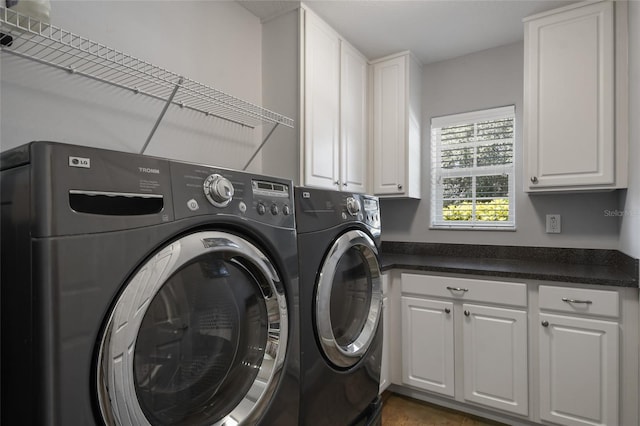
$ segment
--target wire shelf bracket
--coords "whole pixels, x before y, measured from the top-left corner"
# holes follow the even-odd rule
[[[141,151],[143,154],[149,144],[169,107],[174,105],[252,129],[265,124],[272,124],[272,128],[246,164],[245,170],[279,125],[294,128],[294,120],[285,116],[237,98],[213,88],[104,45],[55,26],[37,20],[4,7],[0,7],[0,47],[1,51],[102,82],[165,102],[164,106],[151,131]]]

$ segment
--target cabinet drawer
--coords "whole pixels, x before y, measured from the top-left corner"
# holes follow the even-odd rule
[[[539,287],[539,305],[540,309],[571,313],[611,317],[619,317],[620,311],[619,293],[615,291],[551,286],[545,286],[543,285]]]
[[[467,301],[473,301],[523,306],[527,306],[527,289],[526,284],[461,278],[424,275],[404,273],[401,280],[401,288],[403,293],[445,298],[450,298]]]

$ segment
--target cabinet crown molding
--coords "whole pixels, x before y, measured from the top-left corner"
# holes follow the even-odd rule
[[[595,4],[607,2],[614,2],[611,0],[588,0],[581,2],[575,3],[555,9],[549,10],[532,15],[526,17],[522,19],[522,22],[525,23],[530,21],[568,11]]]

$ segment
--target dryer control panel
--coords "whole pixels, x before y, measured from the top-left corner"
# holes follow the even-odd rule
[[[379,229],[381,227],[380,218],[380,211],[379,202],[378,198],[373,196],[363,195],[362,198],[364,215],[364,219],[365,223],[372,227]]]
[[[367,226],[372,233],[380,233],[381,224],[379,202],[378,197],[361,194],[301,187],[295,187],[297,229],[299,233],[324,230],[343,223],[354,222],[360,222]]]
[[[175,214],[176,219],[191,217],[199,215],[235,215],[275,226],[291,228],[295,227],[294,214],[293,190],[292,182],[285,179],[275,178],[239,171],[194,164],[175,162],[170,162]]]

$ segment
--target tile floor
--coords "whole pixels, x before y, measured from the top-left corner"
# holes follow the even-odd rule
[[[436,406],[425,402],[389,392],[384,392],[383,397],[382,426],[500,426],[503,424],[473,416],[468,414],[445,408]]]

